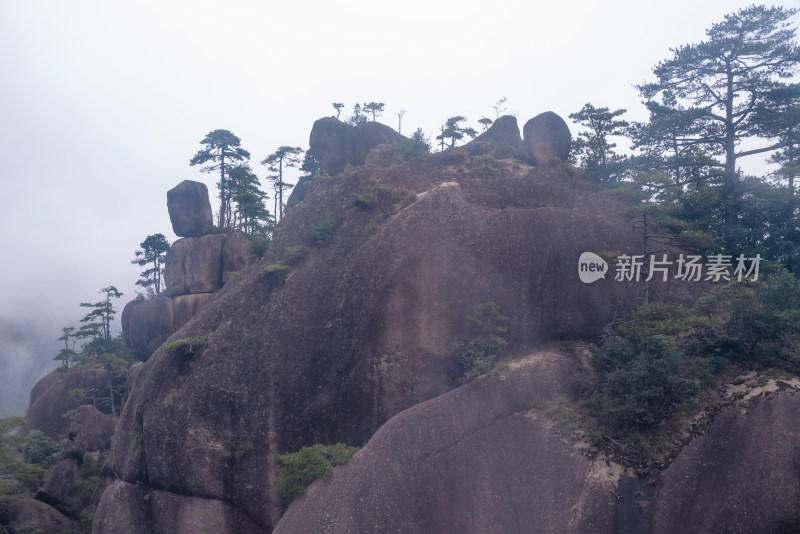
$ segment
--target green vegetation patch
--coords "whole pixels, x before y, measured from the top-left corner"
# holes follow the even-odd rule
[[[503,324],[508,321],[508,317],[501,315],[499,305],[490,301],[478,305],[473,308],[473,313],[467,316],[467,320],[472,324],[478,335],[466,343],[457,344],[458,348],[462,350],[460,359],[465,371],[464,379],[468,381],[473,379],[492,370],[500,357],[504,355],[508,346],[508,341],[501,335],[506,333],[507,327]]]
[[[331,476],[333,467],[347,463],[359,448],[338,443],[330,446],[318,444],[308,447],[304,447],[298,452],[280,455],[279,459],[283,465],[278,474],[274,483],[279,493],[284,496],[296,497],[304,493],[306,487],[319,478],[327,478]]]
[[[186,354],[191,354],[205,347],[208,343],[208,335],[202,335],[200,336],[195,336],[174,340],[164,345],[164,350],[168,353],[182,352]]]

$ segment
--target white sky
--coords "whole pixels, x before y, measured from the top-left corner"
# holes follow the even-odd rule
[[[0,416],[22,412],[31,384],[54,367],[61,327],[77,325],[84,312],[79,302],[100,300],[99,289],[112,284],[125,293],[116,309],[132,298],[140,268],[129,263],[144,237],[159,232],[174,240],[166,208],[166,191],[184,179],[202,180],[215,192],[213,179],[187,164],[207,132],[220,128],[233,131],[252,154],[251,166],[263,181],[267,173],[259,162],[280,145],[307,146],[312,121],[333,113],[332,102],[344,102],[347,115],[355,102],[384,101],[387,109],[380,121],[397,129],[397,112],[404,108],[403,131],[407,135],[419,126],[432,138],[448,116],[464,115],[477,130],[481,116],[494,117],[493,103],[505,95],[509,112],[517,113],[520,129],[526,120],[549,109],[566,118],[588,102],[613,109],[628,108],[627,120],[647,119],[634,85],[651,79],[651,67],[670,56],[669,48],[702,40],[706,29],[729,13],[751,4],[750,0],[596,1],[561,1],[538,7],[535,2],[506,0],[446,2],[411,0],[393,3],[368,1],[140,1],[136,2],[0,0],[0,237],[6,252],[0,266]],[[797,0],[773,3],[787,7],[798,6]]]

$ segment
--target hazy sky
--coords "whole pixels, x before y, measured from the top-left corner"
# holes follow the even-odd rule
[[[280,145],[307,146],[312,121],[333,113],[332,102],[344,102],[347,114],[355,102],[381,101],[387,104],[380,121],[397,129],[397,112],[404,109],[403,134],[420,127],[432,138],[448,116],[464,115],[477,130],[480,117],[494,118],[493,104],[503,96],[521,126],[532,116],[551,109],[565,118],[589,101],[598,106],[628,109],[627,119],[647,118],[633,84],[651,80],[651,67],[670,56],[669,48],[702,40],[706,29],[751,1],[713,0],[551,2],[544,8],[531,1],[389,2],[143,1],[139,2],[0,0],[0,174],[2,181],[1,238],[6,250],[0,268],[0,416],[23,412],[31,385],[54,367],[61,327],[77,325],[85,310],[78,303],[99,300],[98,291],[111,283],[125,293],[117,309],[133,298],[140,268],[129,262],[142,239],[159,231],[174,241],[166,207],[166,191],[184,179],[202,180],[215,192],[213,179],[187,164],[207,132],[220,128],[233,131],[252,154],[251,165],[262,180],[267,172],[259,162]],[[773,3],[792,8],[798,0]]]

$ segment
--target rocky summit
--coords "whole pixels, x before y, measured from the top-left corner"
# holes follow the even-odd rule
[[[187,229],[168,255],[167,296],[129,305],[123,318],[126,340],[144,359],[117,380],[125,384],[124,406],[111,436],[100,412],[81,405],[73,427],[61,422],[50,430],[72,441],[64,457],[63,480],[73,479],[82,452],[106,451],[105,486],[94,513],[94,534],[209,533],[365,533],[685,532],[702,523],[705,532],[730,531],[725,519],[735,516],[742,531],[790,532],[800,521],[797,416],[800,400],[790,387],[747,411],[732,403],[661,472],[645,476],[569,434],[541,406],[578,397],[573,377],[585,364],[581,351],[560,350],[557,342],[596,341],[610,322],[641,302],[642,285],[605,276],[588,285],[578,277],[578,260],[583,252],[639,251],[643,235],[629,223],[625,206],[606,193],[603,186],[569,164],[570,131],[557,115],[547,112],[527,122],[522,137],[515,117],[502,117],[474,141],[454,149],[407,159],[398,148],[404,137],[375,123],[353,127],[328,117],[314,123],[310,143],[325,171],[297,190],[265,256],[258,261],[243,253],[243,236]],[[338,443],[363,447],[350,461],[294,499],[276,490],[282,455],[311,445]],[[460,356],[474,332],[468,316],[489,302],[507,318],[504,335],[513,358],[490,373],[467,381]],[[75,368],[63,377],[46,377],[31,404],[31,425],[50,424],[42,399],[67,395],[67,380],[101,380]],[[38,501],[68,514],[79,508],[52,479]],[[681,298],[672,286],[654,281],[649,287],[650,298]],[[781,497],[751,489],[779,483]],[[185,222],[187,227],[205,228],[209,218],[201,201],[202,223]]]

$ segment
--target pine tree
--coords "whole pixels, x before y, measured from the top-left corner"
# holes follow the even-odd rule
[[[232,223],[232,215],[231,211],[232,193],[229,183],[229,172],[232,167],[249,159],[250,153],[240,147],[240,139],[228,130],[217,129],[209,133],[201,142],[204,146],[190,161],[190,165],[207,165],[200,170],[207,173],[219,172],[219,180],[218,184],[220,203],[218,227],[230,227]]]
[[[636,86],[651,108],[651,118],[657,118],[660,124],[650,132],[649,144],[673,147],[673,154],[692,158],[694,167],[702,177],[719,180],[724,201],[726,242],[730,248],[734,245],[740,205],[745,189],[738,167],[741,158],[767,153],[796,144],[798,140],[781,133],[797,127],[798,115],[783,115],[783,123],[779,129],[770,120],[777,105],[796,109],[800,104],[800,94],[796,90],[798,86],[788,81],[797,71],[800,64],[800,48],[794,40],[795,31],[787,20],[798,10],[779,7],[752,6],[725,16],[723,21],[712,26],[707,32],[707,41],[672,49],[673,57],[658,64],[653,70],[657,81]],[[680,161],[682,169],[691,168],[685,158]],[[745,138],[750,141],[745,149],[740,145]],[[778,95],[793,94],[788,100]]]

